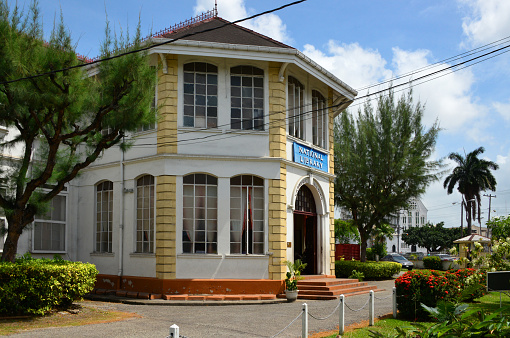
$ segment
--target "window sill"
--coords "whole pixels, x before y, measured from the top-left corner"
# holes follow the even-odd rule
[[[147,253],[137,252],[133,252],[129,254],[130,257],[139,258],[154,258],[156,257],[155,253]]]
[[[323,153],[329,153],[329,151],[327,148],[323,148],[305,140],[299,138],[291,135],[287,133],[287,139],[292,142],[296,142],[301,143],[315,150],[317,150]]]
[[[90,256],[107,257],[113,257],[116,255],[113,253],[108,253],[104,252],[106,253],[98,252],[92,252],[91,251]]]
[[[31,250],[30,253],[37,254],[67,254],[67,251],[63,251],[47,250]],[[0,252],[4,252],[2,251],[0,251]]]
[[[220,259],[224,256],[223,255],[219,254],[214,254],[196,253],[197,254],[189,253],[182,253],[177,255],[177,258],[183,258],[202,259]]]

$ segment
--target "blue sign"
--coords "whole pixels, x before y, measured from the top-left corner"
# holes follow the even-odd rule
[[[328,172],[328,155],[324,153],[298,143],[294,142],[293,145],[293,161],[315,169],[322,170],[320,171]]]

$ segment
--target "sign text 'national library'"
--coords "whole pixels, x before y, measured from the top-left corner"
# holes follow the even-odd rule
[[[302,164],[312,168],[328,172],[328,155],[319,151],[315,150],[311,148],[295,142],[293,144],[293,158],[294,162]]]

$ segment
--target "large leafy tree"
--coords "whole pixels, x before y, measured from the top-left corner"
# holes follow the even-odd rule
[[[428,129],[422,125],[423,106],[419,104],[414,105],[411,92],[396,99],[391,90],[388,95],[379,95],[375,109],[369,101],[354,116],[344,110],[337,120],[335,127],[335,204],[350,211],[352,215],[353,224],[358,228],[361,241],[361,260],[366,261],[367,242],[373,230],[381,226],[390,215],[407,206],[409,199],[420,195],[431,182],[438,179],[441,161],[430,160],[439,130],[437,122]]]
[[[124,139],[125,133],[154,120],[154,113],[150,107],[155,81],[155,70],[150,68],[145,53],[134,53],[84,68],[72,68],[84,62],[77,58],[73,44],[61,18],[52,31],[49,41],[43,41],[43,34],[36,0],[32,4],[28,14],[22,14],[16,6],[11,12],[6,0],[0,0],[0,120],[9,130],[9,138],[0,144],[2,153],[17,156],[8,161],[9,156],[3,156],[0,178],[4,185],[0,192],[0,206],[4,211],[8,225],[2,260],[13,261],[16,255],[18,240],[23,230],[34,220],[34,216],[45,212],[49,202],[64,188],[65,184],[77,176],[80,171],[92,163],[107,149],[115,145],[126,145]],[[113,50],[120,51],[140,48],[140,26],[134,38],[112,36],[107,24],[105,40],[101,50],[104,58],[110,57]],[[47,74],[39,77],[30,77],[37,74]],[[66,71],[54,72],[62,69]]]
[[[487,226],[490,231],[491,235],[491,239],[496,240],[504,240],[510,237],[510,215],[507,216],[495,217],[491,219],[491,220],[487,222]]]
[[[480,147],[464,156],[458,153],[450,153],[448,158],[454,161],[457,165],[453,170],[445,179],[443,184],[448,194],[452,194],[454,188],[457,186],[457,190],[462,194],[462,204],[466,212],[467,230],[467,234],[471,234],[472,223],[472,219],[478,218],[480,224],[481,210],[481,192],[488,190],[496,191],[496,179],[492,174],[491,170],[496,170],[500,167],[496,163],[477,157],[485,151],[484,147]]]
[[[453,241],[460,237],[460,228],[444,228],[444,222],[439,222],[436,225],[429,223],[421,227],[411,227],[404,231],[402,238],[407,245],[416,245],[425,248],[428,252],[441,251],[453,247]]]

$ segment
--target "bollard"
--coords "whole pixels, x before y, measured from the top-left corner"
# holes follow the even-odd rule
[[[302,327],[302,337],[304,338],[308,338],[308,308],[306,303],[303,303],[303,308]]]
[[[169,338],[179,338],[179,328],[176,324],[172,324],[174,325],[170,326]]]
[[[343,335],[344,333],[345,320],[344,309],[344,295],[342,294],[339,299],[340,303],[339,310],[339,335]]]
[[[397,316],[397,298],[396,287],[393,287],[393,299],[392,297],[393,303],[393,318],[396,318]]]
[[[370,290],[369,295],[369,326],[373,326],[374,324],[374,291],[372,290]]]

